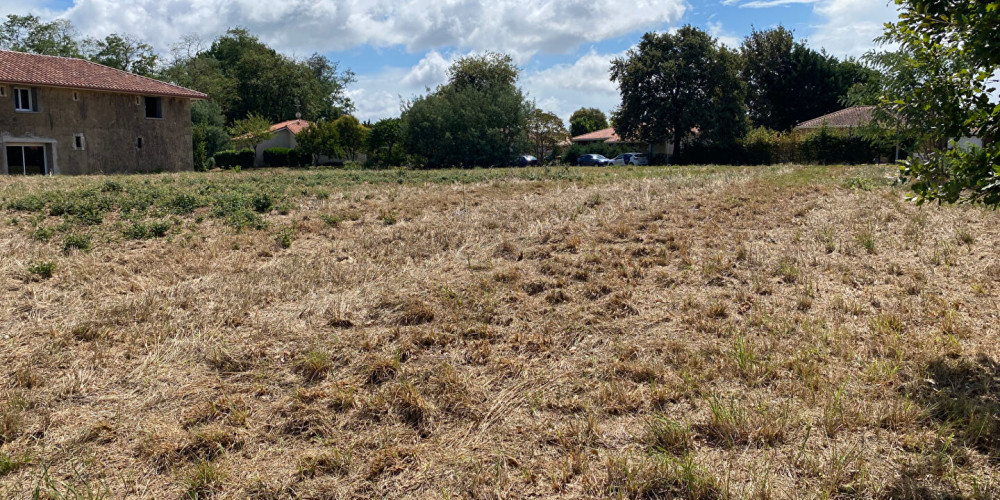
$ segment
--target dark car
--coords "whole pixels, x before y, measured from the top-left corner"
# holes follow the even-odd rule
[[[532,166],[538,166],[538,161],[536,157],[529,155],[522,155],[515,160],[514,164],[519,167]]]
[[[609,159],[599,154],[585,154],[578,157],[577,161],[577,165],[582,166],[607,166],[612,164],[612,160]]]

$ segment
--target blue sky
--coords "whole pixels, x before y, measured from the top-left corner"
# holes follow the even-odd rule
[[[881,32],[882,23],[893,20],[895,9],[884,0],[495,0],[488,2],[473,0],[283,0],[277,3],[254,0],[24,0],[0,3],[0,15],[33,13],[47,19],[68,18],[85,36],[103,36],[113,32],[128,32],[149,42],[169,60],[171,44],[191,33],[208,43],[231,26],[245,26],[276,49],[298,58],[320,51],[356,73],[359,79],[348,91],[356,103],[358,118],[375,120],[399,114],[400,100],[418,95],[444,81],[449,63],[459,56],[493,49],[511,54],[522,69],[521,85],[540,106],[565,118],[580,106],[597,107],[609,113],[618,103],[617,90],[607,77],[608,62],[628,49],[647,31],[666,31],[687,23],[702,27],[724,43],[735,46],[754,27],[762,29],[782,24],[811,45],[842,57],[859,55],[873,46],[871,40]]]

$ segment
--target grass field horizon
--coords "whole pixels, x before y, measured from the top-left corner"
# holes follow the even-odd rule
[[[977,206],[914,205],[892,166],[781,166],[766,167],[640,167],[408,171],[292,170],[0,179],[0,272],[3,280],[0,343],[0,498],[53,498],[804,498],[983,499],[1000,497],[1000,214]]]

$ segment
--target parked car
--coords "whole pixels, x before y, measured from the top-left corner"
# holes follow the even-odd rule
[[[577,165],[582,166],[607,166],[612,164],[612,160],[609,159],[599,154],[585,154],[578,157],[577,161]]]
[[[612,160],[613,165],[625,166],[626,165],[639,165],[644,166],[649,164],[649,161],[646,155],[639,153],[625,153],[618,156]]]
[[[529,155],[522,155],[515,160],[514,165],[519,167],[532,166],[538,166],[538,161],[536,157]]]

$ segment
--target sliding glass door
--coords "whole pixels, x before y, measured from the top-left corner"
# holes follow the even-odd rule
[[[44,175],[47,173],[46,162],[46,154],[44,145],[19,145],[13,146],[7,145],[6,150],[8,173],[12,175]]]

